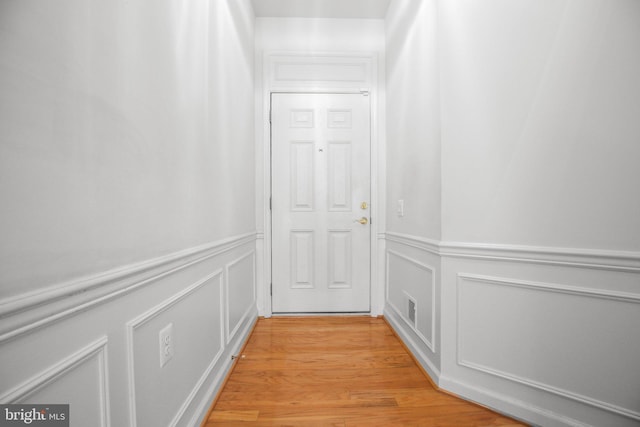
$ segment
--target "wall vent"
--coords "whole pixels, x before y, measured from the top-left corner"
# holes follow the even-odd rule
[[[408,318],[411,324],[415,327],[416,327],[416,301],[409,297],[408,302]]]

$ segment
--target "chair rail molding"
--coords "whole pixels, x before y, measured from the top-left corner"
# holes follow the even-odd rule
[[[422,250],[437,255],[441,255],[440,246],[440,241],[432,239],[400,233],[392,232],[387,231],[385,234],[386,240]]]
[[[519,262],[597,269],[623,272],[640,273],[640,251],[622,251],[602,249],[567,248],[489,243],[457,242],[442,241],[406,234],[387,231],[383,234],[386,240],[417,248],[444,257],[478,259]]]
[[[0,300],[0,318],[2,322],[0,329],[0,344],[49,325],[73,315],[150,285],[160,279],[188,268],[241,246],[255,241],[257,233],[252,232],[235,236],[130,265],[89,276],[78,278],[34,292],[7,298]]]
[[[625,272],[640,273],[640,252],[632,251],[618,251],[601,249],[564,248],[517,245],[458,242],[440,242],[439,249],[441,256],[447,257],[481,259],[501,261],[510,261],[596,269]]]

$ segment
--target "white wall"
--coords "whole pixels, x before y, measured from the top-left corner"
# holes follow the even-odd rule
[[[0,314],[3,318],[0,333],[0,400],[71,403],[72,425],[143,425],[192,424],[202,415],[229,365],[229,354],[240,344],[255,317],[255,185],[253,123],[253,67],[254,21],[250,1],[148,1],[130,2],[5,0],[0,5],[0,235]],[[164,368],[159,368],[158,331],[170,322],[174,326],[175,358]]]
[[[640,71],[640,5],[634,0],[597,1],[565,1],[554,2],[509,1],[454,1],[441,5],[442,42],[443,144],[443,239],[450,241],[507,243],[572,248],[591,248],[640,251],[640,199],[637,185],[640,175],[637,165],[640,158],[639,86],[636,79]]]
[[[342,19],[320,18],[256,18],[256,52],[272,51],[323,52],[381,52],[384,48],[384,21],[373,19]]]
[[[385,314],[434,378],[439,377],[440,361],[440,263],[437,246],[441,233],[441,168],[440,113],[437,24],[437,2],[430,1],[396,1],[391,3],[386,17],[386,93],[387,139],[386,162],[387,177],[386,232],[387,303]],[[416,301],[417,317],[415,324],[408,319],[408,300]],[[397,212],[399,200],[404,201],[404,212],[402,216]]]
[[[640,124],[640,83],[640,4],[631,0],[605,0],[545,2],[500,0],[427,2],[398,0],[392,3],[387,21],[388,125],[388,298],[385,314],[425,367],[445,389],[539,425],[587,425],[632,426],[640,422],[640,377],[636,368],[640,352],[635,325],[640,324],[640,199],[636,183],[640,181]],[[414,190],[395,171],[432,167],[431,154],[438,148],[436,131],[413,130],[416,141],[405,155],[392,152],[393,138],[403,134],[393,117],[403,103],[417,109],[413,123],[437,123],[440,135],[440,188],[426,180]],[[422,292],[423,305],[430,306],[434,277],[440,293],[435,355],[430,352],[429,322],[412,328],[406,322],[403,294]],[[417,226],[403,228],[412,218],[394,218],[395,200],[404,192],[424,200],[441,200],[440,233],[425,230],[434,224],[429,209],[421,209]],[[406,22],[405,27],[424,34],[417,43],[410,37],[400,44],[397,22]],[[433,84],[439,87],[440,108],[412,100],[436,93]],[[434,61],[439,69],[439,83],[432,77]],[[432,7],[424,16],[419,10]],[[400,81],[413,82],[404,88]]]
[[[437,37],[437,12],[436,1],[400,1],[391,3],[386,22],[386,64],[387,120],[387,154],[387,231],[425,238],[440,239],[441,230],[440,205],[440,109]],[[399,216],[397,212],[397,200],[404,200],[404,216]]]

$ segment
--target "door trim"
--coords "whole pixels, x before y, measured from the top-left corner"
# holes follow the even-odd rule
[[[270,200],[271,194],[271,128],[269,119],[272,93],[345,93],[349,94],[367,92],[370,97],[371,119],[371,241],[370,254],[371,264],[370,315],[375,316],[382,315],[384,304],[384,273],[380,269],[385,267],[380,261],[383,250],[384,198],[384,146],[380,132],[385,126],[380,124],[384,115],[380,113],[380,105],[378,101],[378,56],[373,53],[351,54],[333,53],[292,53],[265,53],[263,62],[262,93],[256,99],[256,164],[258,172],[256,177],[258,192],[256,203],[258,234],[257,244],[258,266],[258,311],[260,316],[272,317],[271,292],[271,265],[272,253]],[[295,74],[296,66],[300,66],[300,75]]]

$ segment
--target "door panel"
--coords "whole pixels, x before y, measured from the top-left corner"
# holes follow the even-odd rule
[[[360,94],[272,94],[272,245],[273,312],[366,312],[370,310],[370,137],[369,98]],[[365,224],[358,222],[361,218],[367,219]]]

